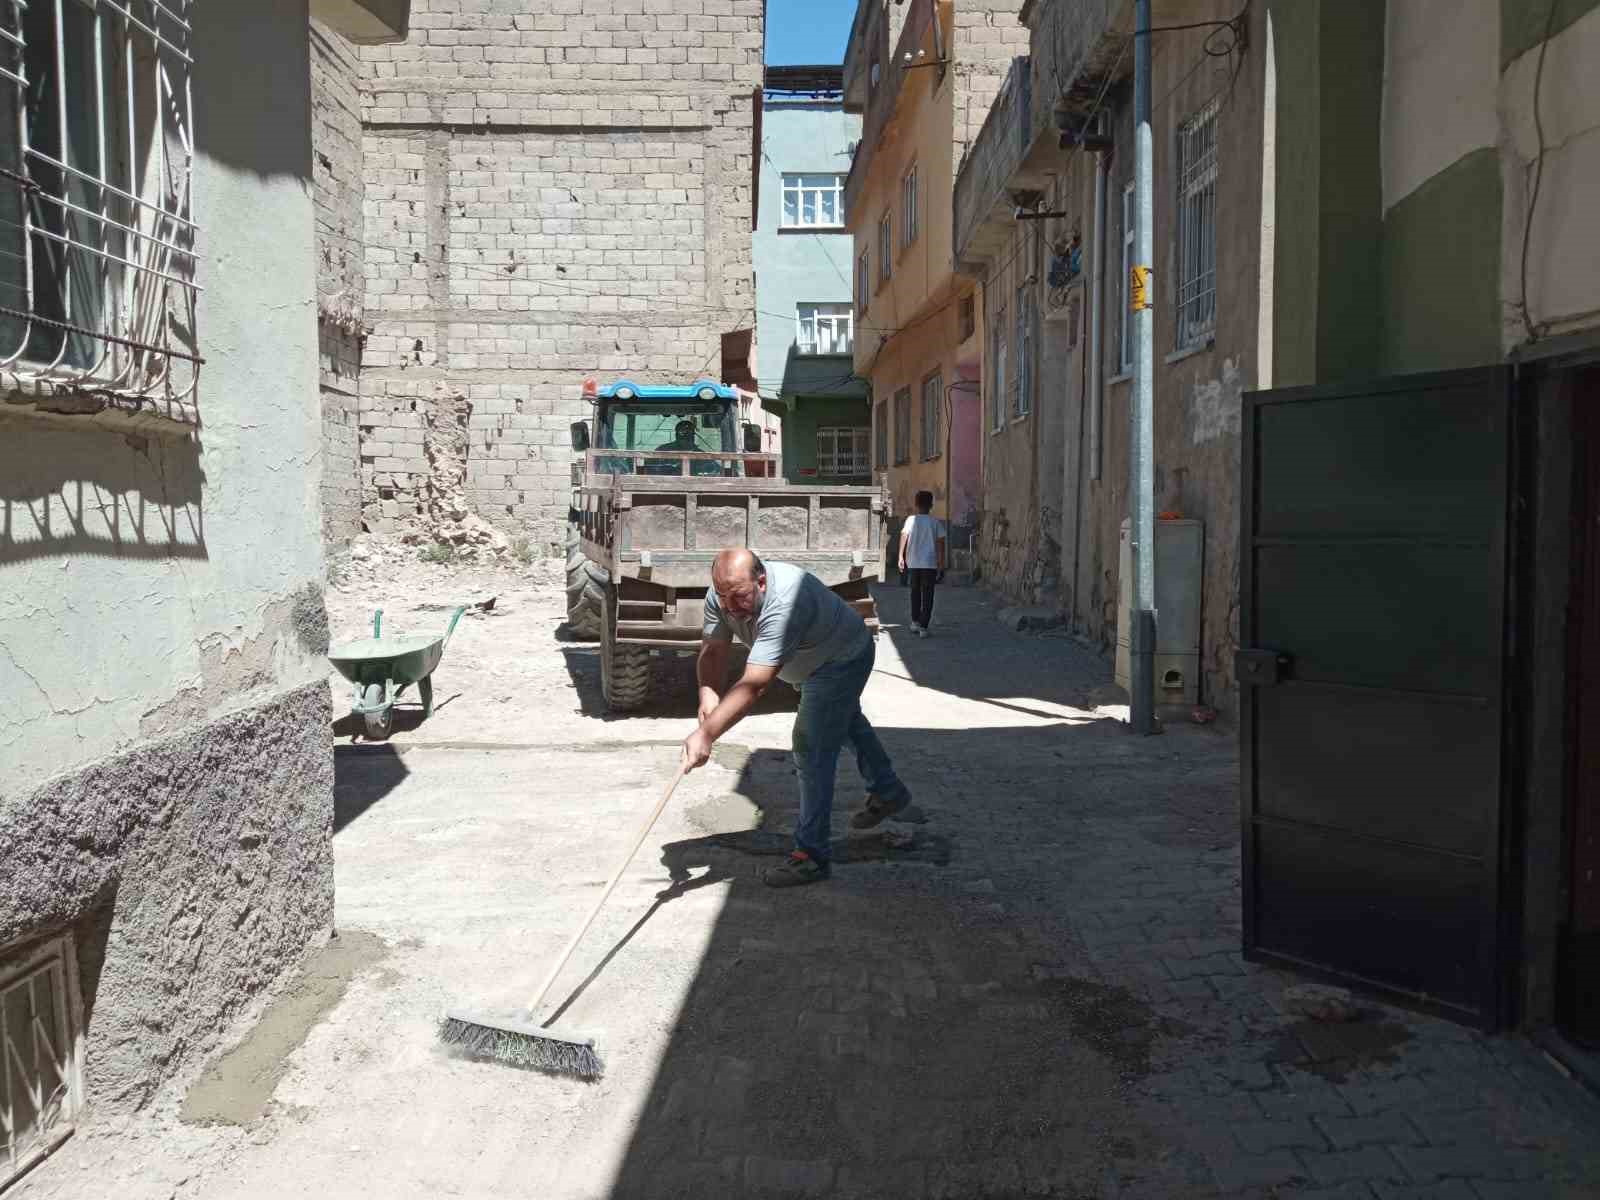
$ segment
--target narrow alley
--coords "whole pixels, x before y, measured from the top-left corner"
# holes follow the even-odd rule
[[[835,879],[794,893],[761,888],[754,871],[786,849],[796,801],[786,752],[792,702],[770,698],[681,789],[556,990],[559,1026],[595,1035],[608,1067],[595,1085],[451,1057],[435,1044],[434,1024],[448,1005],[514,1006],[526,998],[673,770],[693,693],[625,720],[600,717],[596,648],[563,640],[563,593],[533,572],[518,577],[413,566],[398,580],[417,601],[384,617],[408,631],[443,623],[451,604],[496,599],[464,619],[438,672],[437,714],[424,725],[403,711],[390,743],[364,744],[341,724],[336,753],[337,937],[276,1000],[246,1042],[147,1124],[79,1136],[20,1185],[27,1200],[116,1195],[122,1200],[312,1196],[630,1198],[734,1196],[945,1197],[1586,1197],[1600,1195],[1600,1106],[1519,1037],[1492,1038],[1372,1003],[1351,1023],[1319,1023],[1285,1009],[1291,978],[1240,961],[1235,739],[1211,726],[1175,725],[1154,741],[1125,733],[1105,662],[1065,636],[1013,634],[978,589],[945,589],[933,639],[906,637],[904,589],[879,589],[886,624],[866,707],[914,791],[921,821],[847,837],[857,791],[851,762],[842,763]],[[335,629],[358,628],[396,587],[393,564],[381,564],[329,596]]]

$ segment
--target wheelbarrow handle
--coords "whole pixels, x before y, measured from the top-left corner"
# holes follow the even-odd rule
[[[467,605],[461,605],[455,609],[449,622],[444,637],[444,644],[447,645],[459,620],[464,612],[466,611]]]

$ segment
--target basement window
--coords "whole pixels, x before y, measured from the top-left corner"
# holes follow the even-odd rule
[[[83,1103],[82,1054],[78,1034],[78,1001],[73,939],[64,935],[37,946],[11,961],[0,960],[0,1189],[13,1181],[48,1154],[72,1132]]]
[[[191,421],[200,359],[195,337],[197,227],[192,219],[193,140],[190,37],[193,0],[0,0],[0,158],[0,388],[40,400],[63,394],[92,402]]]

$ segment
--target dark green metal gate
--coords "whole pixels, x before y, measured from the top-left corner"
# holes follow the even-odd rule
[[[1508,539],[1514,439],[1510,374],[1493,368],[1344,385],[1249,393],[1244,414],[1240,645],[1244,944],[1245,956],[1376,990],[1473,1024],[1492,1028],[1502,1020],[1502,862],[1509,758],[1506,739]]]

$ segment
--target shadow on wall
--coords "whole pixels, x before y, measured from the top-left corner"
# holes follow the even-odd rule
[[[87,555],[132,559],[207,558],[202,499],[206,478],[200,464],[200,446],[195,438],[175,440],[121,433],[97,426],[65,427],[13,421],[0,424],[0,565],[56,556]]]
[[[309,196],[312,177],[312,119],[310,93],[309,21],[289,22],[278,4],[234,4],[199,12],[194,23],[194,76],[197,153],[218,163],[262,177],[286,176],[301,180]]]

